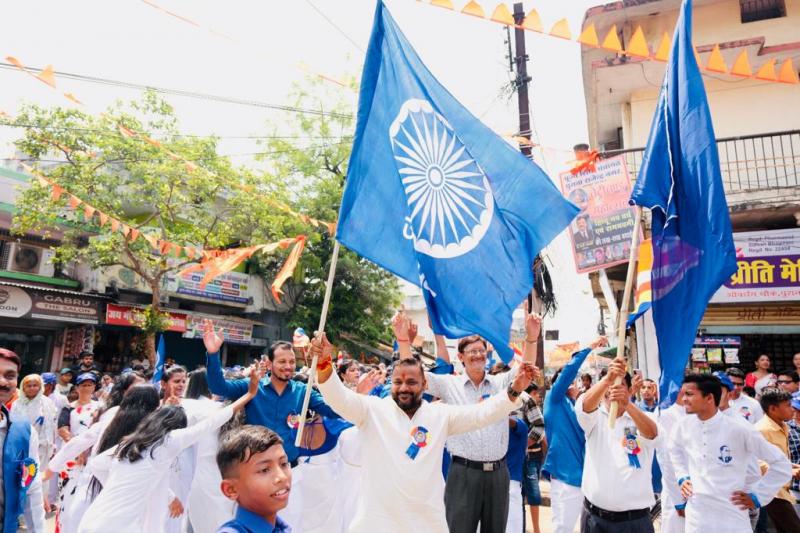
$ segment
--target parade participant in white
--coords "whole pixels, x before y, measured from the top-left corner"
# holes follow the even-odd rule
[[[743,419],[752,424],[757,423],[764,415],[763,411],[758,401],[748,396],[742,392],[745,382],[745,375],[739,368],[729,368],[726,372],[735,388],[730,392],[728,399],[728,403],[732,413],[738,413]]]
[[[585,498],[581,521],[581,530],[586,533],[610,531],[643,532],[653,532],[653,527],[649,517],[649,510],[655,502],[652,487],[652,463],[659,433],[657,422],[630,401],[630,376],[626,371],[624,360],[616,359],[609,364],[608,374],[577,399],[575,409],[577,419],[586,436],[586,453],[581,487]],[[610,402],[619,402],[618,418],[613,429],[608,424]],[[618,377],[623,379],[621,385],[612,385]]]
[[[447,533],[443,501],[444,484],[440,476],[444,443],[450,435],[474,430],[502,420],[519,404],[518,397],[534,376],[533,365],[524,364],[509,389],[477,405],[459,406],[422,402],[422,395],[426,382],[421,363],[411,358],[396,362],[392,377],[392,397],[382,398],[360,395],[346,388],[332,370],[331,359],[332,347],[323,336],[314,340],[312,350],[320,356],[318,370],[320,390],[333,409],[358,427],[363,443],[363,457],[362,497],[350,533],[372,532],[380,529],[386,531],[423,531],[437,533]]]
[[[683,404],[683,396],[684,390],[682,386],[674,404],[667,408],[658,411],[658,423],[663,434],[656,449],[658,461],[662,476],[662,485],[661,506],[662,512],[661,533],[683,533],[685,529],[685,506],[686,502],[681,493],[670,458],[668,437],[677,423],[687,416]]]
[[[715,377],[695,374],[686,377],[684,383],[684,405],[688,416],[676,425],[670,437],[670,457],[683,495],[688,501],[686,508],[686,533],[702,533],[710,531],[724,531],[728,533],[752,533],[747,510],[767,504],[791,477],[791,465],[779,449],[767,442],[754,428],[731,420],[718,411],[722,385]],[[748,479],[748,464],[753,456],[769,464],[769,468],[760,480]]]
[[[53,452],[56,433],[57,415],[56,408],[50,399],[45,396],[43,379],[37,374],[29,374],[21,380],[21,394],[11,407],[10,414],[12,421],[25,420],[35,429],[39,440],[39,451],[40,469],[45,469]]]
[[[221,426],[237,411],[241,409],[255,396],[261,376],[260,372],[252,371],[247,393],[228,406],[220,410],[194,426],[186,427],[187,421],[182,408],[167,406],[145,418],[135,432],[120,445],[96,457],[92,464],[93,472],[103,485],[103,489],[85,514],[79,528],[79,533],[99,533],[111,531],[115,533],[159,533],[164,530],[169,496],[167,484],[170,466],[182,451]]]

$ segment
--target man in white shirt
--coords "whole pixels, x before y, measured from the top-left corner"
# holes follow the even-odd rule
[[[581,521],[582,533],[609,532],[650,533],[654,531],[649,512],[655,501],[652,485],[652,463],[659,435],[658,426],[654,419],[630,401],[631,376],[626,371],[625,360],[616,359],[609,364],[608,374],[576,400],[575,410],[578,422],[584,431],[586,439],[586,451],[581,488],[585,498]],[[609,427],[609,407],[614,400],[620,405],[614,429]],[[622,378],[621,385],[614,385],[616,378]]]
[[[441,477],[442,458],[445,441],[450,435],[467,432],[501,421],[507,426],[507,414],[521,405],[518,396],[530,383],[534,375],[532,364],[523,365],[508,389],[476,405],[454,406],[438,402],[422,402],[422,394],[426,387],[426,378],[421,363],[415,359],[402,359],[396,363],[392,374],[391,397],[381,398],[358,394],[346,388],[332,370],[331,360],[332,348],[324,337],[313,341],[312,352],[321,353],[318,365],[319,388],[326,401],[336,412],[357,426],[363,447],[362,496],[349,532],[364,533],[377,531],[406,532],[417,531],[448,533],[444,504],[444,483]]]
[[[683,404],[684,387],[680,388],[675,403],[669,407],[658,411],[658,423],[662,434],[657,447],[657,457],[662,475],[662,491],[661,502],[662,514],[661,533],[683,533],[685,529],[685,510],[686,500],[682,497],[671,461],[668,447],[669,441],[668,437],[675,425],[687,416]]]
[[[743,371],[735,367],[731,367],[725,371],[730,378],[734,388],[729,394],[728,399],[729,406],[734,412],[739,414],[743,419],[752,424],[757,423],[764,415],[763,411],[758,401],[742,393],[745,381],[745,376]]]
[[[718,410],[722,390],[720,381],[712,375],[691,374],[684,379],[684,405],[688,416],[676,425],[670,437],[670,458],[683,495],[688,501],[686,508],[686,533],[717,531],[729,533],[752,533],[748,510],[767,504],[791,477],[791,465],[779,449],[767,442],[752,426],[729,419]],[[758,479],[748,475],[748,466],[754,456],[770,465],[764,476]]]
[[[446,441],[447,449],[451,456],[451,463],[447,476],[444,498],[448,525],[451,531],[475,531],[479,524],[483,532],[505,532],[509,508],[509,492],[510,478],[506,461],[509,439],[508,422],[500,421],[473,431],[453,436]],[[488,343],[484,338],[474,335],[459,339],[457,356],[464,366],[464,373],[459,375],[439,375],[426,372],[427,393],[451,405],[476,405],[488,397],[505,390],[516,376],[516,367],[509,372],[490,376],[486,371]],[[536,356],[536,348],[541,326],[541,317],[533,313],[526,316],[526,336],[523,361],[534,363]],[[393,320],[401,358],[411,357],[410,344],[411,334],[406,335],[407,328],[398,322]],[[439,356],[449,361],[445,348]]]

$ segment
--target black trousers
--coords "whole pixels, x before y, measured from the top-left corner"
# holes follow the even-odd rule
[[[762,509],[762,512],[766,511],[776,530],[780,533],[791,533],[800,532],[800,519],[793,506],[789,501],[775,497],[771,502]]]
[[[581,515],[581,524],[580,529],[581,533],[654,533],[654,528],[649,515],[633,520],[618,522],[607,520],[590,513],[584,508]]]
[[[446,517],[450,533],[476,532],[480,523],[480,533],[504,533],[508,517],[509,505],[509,484],[510,480],[508,468],[504,465],[492,471],[484,471],[468,467],[458,463],[451,463],[446,481],[445,494]]]

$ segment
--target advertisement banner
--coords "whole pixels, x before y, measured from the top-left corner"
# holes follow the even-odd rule
[[[717,292],[711,299],[712,303],[785,301],[800,300],[800,228],[778,230],[733,233],[737,257],[738,270]]]
[[[577,273],[585,273],[627,262],[629,256],[631,236],[635,218],[635,209],[628,203],[631,193],[631,182],[623,156],[596,161],[595,169],[589,169],[576,174],[565,172],[560,175],[562,193],[582,210],[570,226],[570,234]]]
[[[176,294],[241,305],[247,305],[250,299],[249,288],[249,275],[237,272],[230,272],[222,274],[213,279],[204,287],[199,286],[205,274],[205,270],[185,274],[181,276],[174,274],[167,276],[166,290]]]
[[[8,285],[0,285],[0,317],[15,318],[32,318],[84,324],[99,324],[99,303],[97,299],[85,296],[77,292],[73,293],[50,291],[42,291],[30,290]]]
[[[106,324],[132,327],[136,327],[135,315],[137,308],[112,304],[108,304],[106,308]],[[166,311],[170,316],[170,324],[167,330],[182,333],[186,331],[187,315],[182,313],[177,313]]]
[[[252,323],[243,322],[228,320],[218,317],[208,317],[213,319],[215,328],[222,328],[224,341],[237,344],[250,344],[252,339],[253,327]],[[185,338],[202,339],[203,333],[203,321],[206,317],[194,315],[189,315],[186,326],[186,330],[183,336]]]

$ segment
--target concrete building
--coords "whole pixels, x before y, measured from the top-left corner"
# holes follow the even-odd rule
[[[794,271],[800,242],[800,176],[800,85],[764,81],[703,72],[716,135],[723,180],[739,253],[740,272],[714,298],[704,317],[693,356],[699,369],[736,364],[749,372],[757,355],[765,352],[773,357],[773,368],[791,367],[791,356],[800,350],[800,291]],[[590,142],[606,156],[623,155],[633,179],[639,169],[665,69],[665,63],[629,57],[600,49],[583,47],[582,62]],[[728,66],[746,49],[754,72],[771,59],[797,58],[800,53],[800,0],[694,0],[693,39],[703,65],[717,43]],[[664,33],[672,35],[678,15],[680,0],[628,0],[596,6],[587,11],[582,28],[594,23],[599,35],[603,35],[615,24],[621,41],[627,43],[638,26],[642,28],[651,50],[656,50]],[[639,359],[647,374],[658,376],[658,368],[651,323],[637,323]],[[595,295],[606,311],[619,304],[627,264],[606,271],[616,300],[609,306],[596,273],[591,275]],[[779,274],[774,265],[765,272],[762,284],[751,278],[752,260],[767,258],[777,264],[782,261],[790,266]],[[728,348],[721,361],[718,349]]]

